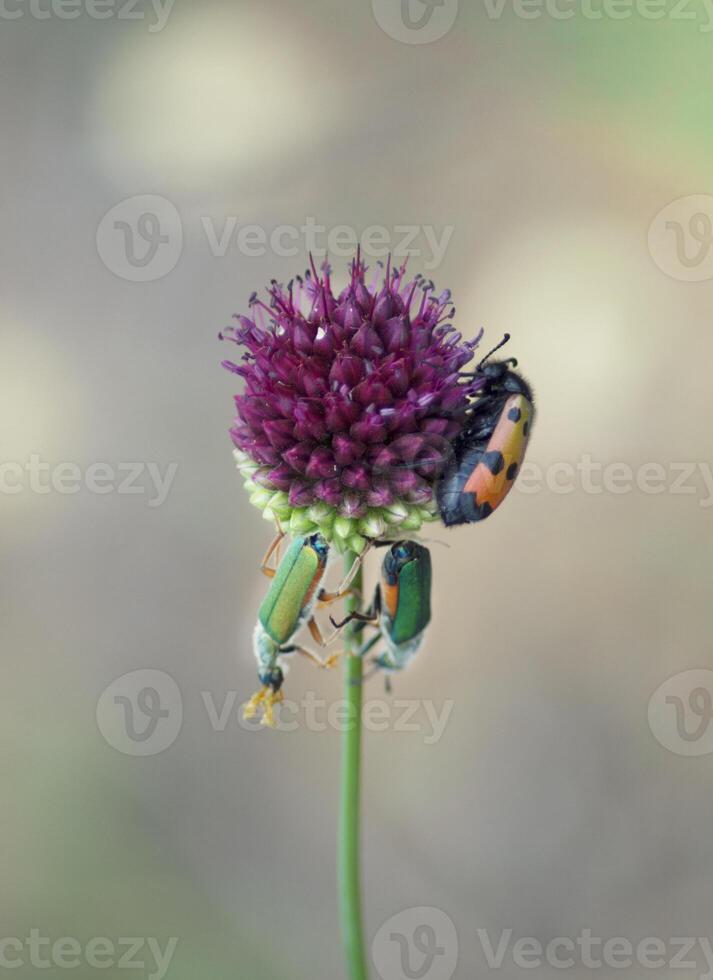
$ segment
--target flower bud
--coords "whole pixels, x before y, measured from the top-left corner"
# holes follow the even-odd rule
[[[461,372],[473,356],[477,341],[464,341],[449,321],[452,313],[449,291],[438,291],[420,276],[409,283],[404,268],[393,269],[390,262],[380,282],[368,281],[364,262],[354,260],[348,284],[335,296],[328,266],[284,286],[273,280],[266,301],[253,300],[249,312],[223,331],[222,338],[240,347],[240,355],[225,361],[225,367],[244,387],[235,397],[236,418],[230,429],[236,461],[253,504],[297,534],[318,526],[325,537],[345,548],[363,539],[412,530],[435,513],[434,487],[465,420],[469,399],[483,386],[480,377],[464,381]]]

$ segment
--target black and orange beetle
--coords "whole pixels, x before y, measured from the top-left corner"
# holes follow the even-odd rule
[[[469,377],[474,380],[483,379],[484,385],[477,394],[468,413],[463,429],[453,442],[453,454],[436,486],[436,497],[442,522],[448,526],[475,522],[485,519],[501,504],[512,487],[523,461],[534,419],[534,403],[532,389],[526,380],[512,368],[518,365],[515,358],[499,361],[489,361],[490,357],[510,339],[506,333],[503,340],[483,358]]]

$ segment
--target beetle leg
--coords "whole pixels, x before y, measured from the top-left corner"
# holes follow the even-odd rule
[[[326,639],[323,636],[320,628],[314,617],[311,617],[307,624],[309,630],[314,640],[322,647],[327,647],[336,637],[341,630],[337,629]],[[337,654],[327,659],[334,662],[328,662],[329,667],[333,665],[341,654]]]
[[[378,658],[374,658],[371,662],[372,665],[370,670],[364,673],[360,683],[365,683],[369,680],[381,669],[377,662]]]
[[[328,605],[348,595],[354,595],[355,591],[348,588],[344,589],[340,588],[334,592],[329,592],[323,589],[320,590],[317,596],[317,601],[323,605]]]
[[[263,686],[258,692],[254,693],[243,709],[243,718],[246,720],[254,717],[261,703],[263,702],[267,688]]]
[[[329,646],[341,633],[346,625],[352,621],[359,620],[359,624],[355,628],[355,632],[363,629],[365,623],[373,624],[376,621],[367,616],[357,613],[352,613],[341,623],[337,623],[332,616],[329,617],[331,623],[334,628],[331,634],[325,640],[322,636],[321,631],[314,620],[307,624],[313,637],[323,646]],[[311,624],[314,623],[314,629]]]
[[[347,574],[341,584],[335,592],[328,592],[322,588],[317,595],[318,602],[327,604],[343,597],[348,594],[355,594],[355,590],[350,590],[349,587],[360,568],[373,543],[369,542],[362,553],[357,556]]]
[[[266,576],[270,578],[274,577],[276,573],[276,567],[279,561],[279,550],[281,542],[286,533],[278,523],[278,530],[276,535],[265,554],[262,560],[260,568],[261,572]],[[269,563],[274,553],[275,557],[275,565],[270,567]]]
[[[263,686],[260,690],[253,695],[245,706],[243,712],[243,718],[247,720],[254,717],[262,707],[263,715],[261,724],[271,727],[275,727],[274,712],[274,705],[281,703],[284,699],[284,693],[281,691],[274,691],[267,686]]]
[[[377,584],[371,606],[367,609],[366,614],[367,618],[361,621],[357,620],[354,629],[354,635],[361,634],[366,625],[371,625],[378,629],[380,624],[381,612],[381,592],[380,585]]]
[[[359,680],[353,680],[348,683],[353,686],[360,686],[365,683],[381,669],[378,663],[378,658],[375,657],[370,661],[372,668],[363,674]],[[376,644],[382,637],[380,631],[360,649],[357,651],[356,656],[363,658]]]
[[[322,589],[318,594],[317,601],[320,605],[325,606],[331,604],[339,599],[349,596],[354,596],[357,594],[355,589],[349,588],[342,592],[329,593]]]
[[[264,712],[262,720],[262,724],[271,727],[275,727],[274,714],[274,705],[281,703],[284,699],[284,692],[281,690],[276,692],[271,690],[266,693],[264,700]]]
[[[377,584],[375,591],[371,609],[376,616],[380,616],[382,608],[382,598],[381,585]]]
[[[307,624],[309,630],[312,637],[320,646],[325,647],[328,645],[328,641],[326,641],[322,635],[320,628],[314,617],[311,616]]]
[[[355,612],[349,613],[341,622],[337,622],[331,615],[329,618],[336,631],[340,631],[349,624],[353,622],[364,624],[374,625],[378,623],[379,615],[373,615],[369,612],[365,613]]]
[[[364,657],[376,644],[381,638],[381,633],[377,633],[377,634],[364,644],[357,652],[357,656]],[[371,677],[371,674],[367,675]]]
[[[255,692],[245,706],[243,712],[243,718],[246,720],[255,716],[265,701],[269,689],[267,686],[263,686],[259,691]]]
[[[361,678],[357,680],[352,680],[348,683],[352,686],[360,686],[370,679],[380,668],[378,664],[378,658],[373,658],[371,662],[373,666],[371,670],[363,674]],[[357,651],[355,655],[362,658],[371,650],[382,637],[381,631],[373,637]]]
[[[328,669],[334,667],[343,653],[340,651],[327,657],[323,660],[316,654],[304,647],[297,645],[292,645],[289,652],[294,652],[304,656],[317,666],[324,669]]]
[[[351,622],[356,622],[355,632],[361,632],[366,624],[373,625],[377,625],[379,621],[381,612],[381,592],[380,585],[376,585],[373,601],[364,614],[356,611],[349,614],[345,619],[338,624],[330,614],[330,620],[337,631],[339,631]]]

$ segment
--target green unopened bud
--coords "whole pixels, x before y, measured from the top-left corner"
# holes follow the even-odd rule
[[[328,525],[330,528],[336,515],[335,509],[322,501],[309,507],[308,512],[311,519],[317,524],[321,526]]]
[[[350,535],[356,531],[356,524],[352,519],[341,516],[337,516],[334,521],[334,525],[333,530],[336,535],[343,539],[347,539]]]
[[[240,472],[245,476],[250,476],[256,472],[261,468],[260,464],[253,461],[246,456],[239,460],[236,454],[236,465]]]
[[[359,531],[368,538],[377,539],[381,537],[386,533],[387,525],[382,515],[380,510],[374,509],[369,512],[366,517],[362,518],[359,522]]]
[[[250,503],[259,508],[262,509],[267,506],[272,496],[272,492],[261,488],[259,488],[250,495]]]
[[[300,508],[292,511],[289,521],[290,530],[292,533],[301,534],[309,531],[316,530],[316,526],[309,516],[306,508]]]
[[[319,531],[329,544],[334,538],[333,526],[330,524],[321,524],[317,526]]]
[[[269,503],[269,508],[279,515],[287,517],[291,515],[292,508],[289,502],[287,493],[283,491],[278,491],[271,496]]]
[[[397,501],[382,510],[385,521],[389,524],[400,524],[409,514],[409,507],[404,503]]]
[[[414,509],[400,524],[400,528],[411,531],[415,531],[419,530],[423,522],[418,512]]]
[[[357,554],[361,554],[364,550],[368,542],[366,538],[358,534],[352,534],[348,539],[347,543],[351,551]]]

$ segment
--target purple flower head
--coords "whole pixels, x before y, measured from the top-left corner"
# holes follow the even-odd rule
[[[449,291],[437,294],[433,283],[420,276],[407,280],[405,265],[392,270],[391,263],[367,284],[367,270],[357,253],[347,286],[335,295],[327,263],[283,285],[272,281],[266,303],[252,295],[249,316],[237,316],[238,325],[225,330],[220,336],[244,349],[240,363],[224,360],[224,367],[244,379],[244,391],[235,397],[237,417],[231,431],[238,463],[254,504],[300,533],[317,529],[334,542],[361,552],[365,537],[395,536],[417,531],[425,520],[434,520],[433,484],[449,455],[452,439],[460,432],[468,402],[478,383],[464,381],[460,373],[472,357],[479,339],[464,342],[450,322],[454,314]]]

